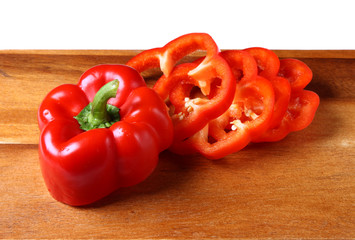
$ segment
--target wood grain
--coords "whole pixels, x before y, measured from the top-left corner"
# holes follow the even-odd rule
[[[47,92],[60,84],[75,83],[83,72],[94,65],[105,63],[124,63],[139,51],[47,50],[2,50],[0,54],[0,85],[1,89],[0,110],[0,238],[119,238],[124,239],[147,238],[151,239],[254,238],[350,239],[355,238],[355,162],[355,103],[354,82],[355,56],[354,51],[299,51],[291,50],[275,51],[281,57],[296,57],[306,62],[313,69],[314,79],[308,87],[321,95],[321,103],[313,123],[305,130],[291,134],[285,139],[276,143],[251,144],[246,148],[219,161],[209,161],[199,156],[180,157],[167,151],[162,152],[157,170],[144,182],[131,188],[120,189],[109,196],[90,206],[75,208],[57,202],[51,198],[44,185],[39,168],[37,148],[39,133],[37,126],[36,111]],[[198,54],[189,57],[195,58]]]

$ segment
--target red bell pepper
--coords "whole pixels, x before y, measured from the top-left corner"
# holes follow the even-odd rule
[[[143,79],[137,71],[130,67],[122,65],[100,65],[90,69],[82,75],[77,85],[67,84],[57,87],[47,95],[40,106],[38,113],[38,120],[41,133],[39,147],[40,164],[43,176],[48,189],[52,196],[59,201],[74,206],[90,204],[100,199],[121,187],[132,186],[146,179],[156,167],[159,153],[170,146],[173,135],[173,126],[164,103],[156,92],[147,87]]]
[[[211,120],[217,117],[227,110],[231,103],[235,92],[235,82],[231,71],[227,63],[219,54],[219,50],[213,39],[208,34],[198,33],[194,33],[184,35],[170,42],[161,48],[157,48],[144,51],[131,59],[127,64],[141,72],[151,68],[160,67],[164,75],[156,82],[153,88],[165,101],[169,97],[167,102],[169,105],[169,101],[175,106],[170,106],[174,125],[174,140],[181,140],[191,136],[195,133],[200,130]],[[195,99],[191,99],[189,94],[178,99],[171,99],[170,92],[180,84],[189,84],[199,88],[204,97],[199,97]],[[198,63],[188,63],[176,65],[183,57],[197,50],[204,50],[207,52],[205,58]],[[218,90],[211,94],[211,86],[218,84]],[[188,102],[183,101],[188,97]]]

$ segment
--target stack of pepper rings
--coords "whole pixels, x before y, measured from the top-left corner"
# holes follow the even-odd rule
[[[220,51],[215,42],[207,33],[193,33],[181,36],[162,47],[144,51],[129,60],[127,64],[98,65],[86,71],[81,77],[78,84],[65,84],[57,87],[47,94],[38,110],[38,122],[40,130],[39,153],[41,171],[49,192],[57,200],[70,205],[77,206],[90,204],[108,195],[120,187],[132,186],[145,180],[154,170],[157,164],[160,152],[168,149],[179,155],[200,154],[209,159],[219,159],[242,149],[251,142],[269,142],[281,140],[291,132],[303,129],[311,123],[319,103],[318,94],[304,89],[312,78],[312,71],[302,62],[295,59],[279,59],[273,52],[264,48],[252,48],[241,50]],[[162,75],[156,82],[152,89],[148,87],[141,73],[151,68],[160,68]],[[204,57],[188,63],[181,63],[182,58],[198,50],[207,52]]]
[[[209,159],[219,159],[242,149],[251,142],[274,142],[283,139],[291,132],[302,130],[308,126],[312,121],[319,104],[319,98],[316,93],[304,89],[312,79],[312,72],[306,64],[296,59],[279,59],[275,53],[268,49],[257,47],[240,50],[232,50],[220,51],[214,40],[206,33],[193,33],[181,36],[162,47],[146,50],[129,60],[127,64],[141,73],[152,68],[160,68],[163,75],[158,79],[153,88],[167,104],[174,127],[174,137],[173,142],[169,149],[173,152],[181,155],[200,154]],[[202,50],[206,52],[206,56],[190,63],[177,63],[185,56],[197,50]]]

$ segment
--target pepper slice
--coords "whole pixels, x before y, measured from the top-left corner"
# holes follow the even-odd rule
[[[280,66],[280,62],[278,56],[272,51],[268,49],[260,47],[253,47],[251,48],[247,48],[243,50],[247,52],[252,55],[255,59],[257,63],[258,69],[258,75],[259,75],[268,79],[272,78],[278,74]]]
[[[280,61],[277,55],[272,51],[268,49],[259,47],[254,47],[245,49],[242,51],[248,52],[254,58],[257,63],[258,75],[262,76],[268,79],[272,84],[274,89],[275,95],[275,99],[274,110],[270,124],[269,128],[271,129],[280,125],[282,119],[286,112],[289,102],[291,94],[291,88],[290,84],[288,80],[278,75],[280,67]],[[256,138],[254,140],[258,141]]]
[[[287,109],[281,121],[277,124],[276,122],[261,136],[253,142],[273,142],[281,140],[287,136],[290,132],[299,131],[307,127],[312,122],[320,101],[319,97],[316,93],[307,90],[303,90],[312,79],[312,71],[306,64],[299,60],[295,59],[282,59],[280,62],[280,67],[278,75],[288,80],[291,92],[290,96],[290,100],[288,104]]]
[[[236,152],[244,148],[251,141],[268,128],[272,116],[274,101],[274,92],[271,83],[266,79],[258,75],[257,78],[247,81],[242,81],[238,82],[235,97],[233,102],[229,108],[224,114],[208,123],[204,128],[182,143],[173,143],[172,151],[180,153],[176,151],[183,151],[181,147],[188,145],[193,146],[188,149],[189,153],[193,152],[191,148],[195,150],[204,156],[209,159],[219,159],[224,157],[229,154]]]
[[[175,66],[183,57],[198,50],[206,50],[206,56],[203,62],[199,65],[199,69],[189,72],[190,76],[196,79],[199,79],[199,72],[211,65],[210,60],[212,60],[219,52],[218,46],[214,41],[211,36],[205,33],[192,33],[183,35],[171,41],[161,48],[155,48],[143,51],[128,61],[126,65],[133,67],[140,73],[146,70],[159,67],[165,76],[168,77]],[[155,90],[164,100],[170,92],[166,90],[166,85],[170,80],[167,78],[160,79],[155,87]],[[205,89],[205,85],[202,81],[201,89]],[[205,91],[208,95],[208,90]]]
[[[39,146],[40,165],[45,182],[50,193],[55,199],[64,203],[75,206],[90,204],[100,199],[121,187],[132,186],[146,179],[156,167],[159,153],[170,146],[173,136],[173,127],[165,105],[157,93],[147,87],[139,73],[132,68],[122,65],[100,65],[90,69],[84,73],[77,85],[67,84],[59,86],[51,91],[42,102],[38,111],[38,124],[41,132]],[[113,108],[113,116],[105,110]],[[115,106],[106,106],[106,102],[113,104]]]
[[[220,115],[227,110],[233,99],[235,91],[235,82],[230,68],[228,64],[219,54],[219,50],[213,39],[208,34],[200,33],[190,33],[173,40],[161,48],[157,48],[144,51],[130,60],[127,64],[141,72],[151,68],[160,67],[163,73],[154,86],[153,88],[165,101],[169,96],[170,92],[180,84],[190,84],[197,87],[204,96],[194,99],[189,98],[188,102],[184,102],[185,98],[190,96],[188,95],[179,100],[173,99],[169,99],[165,102],[175,105],[171,111],[174,125],[174,139],[181,140],[189,137],[201,129],[211,120]],[[198,63],[188,63],[176,65],[181,58],[197,50],[206,50],[206,56]],[[211,86],[218,85],[219,90],[211,94]],[[177,105],[186,106],[185,108],[178,107]]]
[[[275,95],[275,98],[274,109],[270,123],[269,129],[279,126],[287,110],[289,103],[291,95],[291,88],[290,84],[288,80],[282,77],[276,76],[269,78],[269,80],[273,87]]]
[[[279,141],[283,139],[291,132],[299,131],[305,128],[310,125],[313,120],[320,101],[319,97],[316,93],[307,90],[304,90],[293,93],[289,103],[288,108],[281,122],[277,127],[270,129],[257,139],[252,142],[274,142]]]
[[[280,60],[280,68],[278,73],[278,77],[279,76],[286,78],[290,83],[293,92],[301,90],[305,88],[309,83],[312,79],[313,75],[311,69],[303,62],[297,59],[293,59],[289,58],[288,59],[284,59]]]
[[[208,95],[205,95],[200,88],[200,83],[190,76],[189,77],[189,72],[199,66],[198,63],[187,63],[176,66],[170,76],[166,87],[169,91],[169,101],[171,105],[167,106],[172,109],[171,117],[174,125],[174,140],[177,141],[185,139],[191,136],[195,133],[203,128],[208,122],[224,113],[228,108],[232,102],[235,93],[236,85],[233,75],[226,61],[221,56],[215,56],[210,62],[213,67],[210,71],[203,71],[204,75],[199,76],[207,82],[209,91]],[[200,94],[197,96],[190,92],[194,90]],[[164,75],[158,81],[165,77]]]
[[[254,58],[248,51],[236,50],[225,50],[227,51],[222,51],[220,54],[227,62],[231,68],[234,76],[237,81],[246,81],[257,78],[258,73],[258,66],[255,59]]]
[[[172,146],[168,149],[175,153],[183,155],[192,154],[198,152],[208,158],[213,159],[221,158],[231,153],[239,151],[243,148],[251,141],[263,133],[268,127],[273,114],[274,98],[274,92],[272,84],[266,79],[258,75],[258,70],[255,58],[246,51],[232,50],[224,51],[220,54],[227,62],[231,68],[236,82],[237,82],[236,91],[233,102],[227,111],[222,115],[211,121],[200,131],[184,141],[178,141],[174,140]],[[172,99],[176,99],[178,95],[180,100],[187,95],[192,87],[187,85],[179,85],[174,88],[170,95]],[[201,62],[200,58],[197,62]]]

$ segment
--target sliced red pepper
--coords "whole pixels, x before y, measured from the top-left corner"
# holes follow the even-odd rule
[[[306,64],[299,60],[295,59],[282,59],[280,62],[280,66],[278,75],[288,80],[290,85],[291,94],[287,109],[280,123],[275,121],[270,127],[270,129],[253,142],[271,142],[278,141],[286,137],[291,132],[302,130],[309,125],[312,121],[319,104],[319,96],[314,92],[303,90],[311,80],[313,75],[311,69]],[[285,94],[286,90],[282,92]]]
[[[272,51],[268,49],[259,47],[251,47],[253,48],[249,48],[242,50],[247,52],[252,55],[255,59],[257,63],[258,69],[258,73],[259,75],[268,79],[272,78],[277,75],[279,71],[280,63],[278,56]]]
[[[309,83],[312,79],[313,75],[311,69],[303,62],[299,60],[295,59],[283,59],[281,60],[280,61],[280,68],[278,74],[280,76],[285,78],[290,82],[292,91],[295,92],[295,91],[299,91],[305,88]]]
[[[243,49],[255,58],[258,68],[258,74],[268,79],[272,84],[274,88],[275,96],[274,113],[271,122],[270,128],[272,128],[279,125],[287,109],[288,103],[290,99],[291,91],[290,84],[288,80],[277,75],[280,68],[280,61],[277,55],[272,51],[268,49],[259,47],[255,47],[251,48]]]
[[[176,143],[174,141],[172,150],[176,152],[182,150],[180,146],[189,144],[198,152],[207,158],[212,159],[219,159],[224,157],[229,154],[236,152],[244,148],[251,141],[267,129],[272,116],[274,101],[274,92],[271,83],[266,79],[259,76],[257,78],[247,81],[240,81],[237,85],[236,95],[233,102],[227,111],[219,117],[211,121],[200,131],[188,139],[183,143]],[[174,147],[174,143],[178,145]]]
[[[309,126],[312,121],[314,117],[320,101],[319,96],[315,93],[311,91],[306,90],[302,90],[297,92],[293,92],[286,113],[281,122],[280,125],[267,131],[261,136],[256,140],[255,138],[254,142],[272,142],[279,141],[286,137],[290,132],[299,131]]]
[[[217,56],[210,60],[211,67],[209,71],[203,70],[203,74],[200,73],[199,79],[204,79],[199,81],[190,76],[189,72],[199,66],[198,63],[187,63],[176,66],[171,74],[167,83],[166,88],[170,93],[169,96],[169,100],[172,106],[168,106],[173,109],[171,115],[174,125],[174,140],[181,140],[189,137],[204,127],[208,122],[217,117],[227,110],[231,103],[232,103],[235,92],[236,84],[231,71],[226,61],[221,56]],[[207,95],[201,91],[199,96],[193,96],[191,91],[195,86],[200,90],[201,81],[204,81],[207,86],[204,86],[209,89]],[[163,75],[158,81],[165,77]],[[182,91],[177,91],[179,89]]]
[[[258,74],[258,67],[256,62],[253,56],[246,51],[236,50],[225,50],[227,51],[222,51],[220,55],[225,59],[231,68],[234,76],[235,77],[237,81],[247,81],[251,79],[255,79]]]
[[[226,60],[229,66],[233,66],[231,68],[233,75],[237,81],[241,80],[245,81],[254,80],[257,75],[257,66],[253,57],[245,51],[233,50],[220,52],[221,57]],[[195,85],[189,84],[195,81],[188,81],[186,77],[188,70],[187,68],[186,72],[178,76],[178,71],[173,73],[170,80],[170,84],[174,85],[174,81],[182,84],[175,85],[169,96],[170,96],[170,102],[174,105],[175,113],[173,116],[173,120],[179,119],[180,117],[189,116],[189,112],[186,106],[188,101],[197,101],[190,99],[191,91]],[[222,89],[226,87],[230,88],[230,85],[223,86],[217,81],[212,83],[211,91],[209,97],[209,101],[203,101],[210,106],[215,101],[221,103],[219,99],[226,91]],[[189,144],[184,144],[180,141],[176,141],[183,138],[175,137],[174,145],[170,149],[175,149],[174,152],[195,152],[189,146]],[[205,60],[201,58],[190,64],[192,69],[197,64],[199,64]],[[190,125],[190,121],[184,121],[184,124],[189,125],[194,129],[196,129],[195,125]],[[216,110],[210,110],[218,116],[224,112],[216,112]],[[182,131],[179,127],[175,127],[177,135]],[[202,116],[205,119],[213,120],[210,117]],[[210,114],[204,110],[200,106],[200,110],[204,111],[205,114]],[[188,63],[184,65],[178,66],[176,67],[178,68],[182,66],[188,67]],[[175,80],[175,77],[181,78],[181,80]],[[217,110],[221,109],[219,106]],[[190,132],[197,132],[194,130]],[[172,90],[172,87],[168,88]],[[215,97],[219,94],[217,98]],[[201,124],[198,128],[200,128]]]
[[[290,84],[288,80],[280,76],[278,76],[278,72],[280,68],[280,61],[277,55],[272,51],[268,49],[258,47],[254,47],[242,50],[247,52],[254,57],[255,61],[257,62],[258,74],[268,79],[272,84],[274,89],[275,95],[275,99],[274,110],[272,118],[269,128],[271,129],[280,125],[282,119],[286,112],[289,102],[291,94],[291,88]],[[258,140],[255,138],[256,142]]]
[[[166,76],[168,76],[177,62],[185,56],[197,50],[205,50],[207,51],[206,55],[207,61],[217,55],[219,51],[218,47],[210,35],[203,33],[189,33],[181,36],[171,41],[161,48],[155,48],[143,51],[128,61],[127,65],[132,67],[136,69],[137,71],[142,72],[150,68],[159,67]]]
[[[140,74],[132,68],[122,65],[100,65],[88,70],[81,78],[78,85],[67,84],[57,87],[48,94],[43,101],[38,111],[38,120],[41,133],[39,147],[40,165],[45,182],[50,193],[57,200],[70,205],[85,205],[98,200],[114,191],[120,187],[132,186],[146,179],[156,167],[159,153],[170,146],[173,136],[173,127],[165,105],[156,92],[146,86],[144,81]],[[115,105],[107,104],[107,101],[111,103]]]
[[[199,152],[208,158],[215,159],[240,150],[246,146],[252,139],[256,138],[266,130],[270,124],[270,120],[273,115],[274,93],[271,83],[266,79],[257,76],[258,70],[256,62],[253,56],[246,51],[231,50],[221,52],[221,56],[226,60],[231,68],[237,82],[237,88],[233,103],[228,110],[221,116],[209,122],[209,124],[193,136],[183,141],[174,141],[172,145],[169,149],[173,152],[183,155]],[[178,98],[177,103],[181,102],[183,98],[187,96],[191,90],[192,86],[186,85],[176,86],[169,97],[174,100]],[[183,104],[174,105],[180,110]],[[257,116],[256,111],[261,115]]]
[[[182,109],[175,106],[172,117],[175,131],[174,139],[182,140],[192,135],[201,129],[211,120],[226,111],[231,103],[235,92],[235,80],[227,62],[219,55],[219,50],[213,39],[208,34],[196,33],[192,33],[180,37],[170,42],[163,47],[145,51],[130,60],[127,64],[141,72],[150,68],[156,67],[160,67],[164,74],[156,83],[153,88],[165,101],[173,88],[180,84],[191,84],[199,88],[202,93],[205,97],[193,99],[189,99],[188,102],[183,102],[189,95],[178,101],[170,98],[170,101],[173,105],[180,101],[181,105],[186,107]],[[201,62],[181,64],[174,67],[180,59],[197,50],[206,50],[206,55]],[[218,84],[218,90],[211,96],[211,86],[215,85]],[[178,108],[180,111],[176,112]]]
[[[205,60],[199,65],[200,69],[190,72],[189,75],[197,79],[198,79],[198,72],[206,66],[210,65],[210,60],[220,53],[218,47],[210,35],[203,33],[191,33],[189,34],[183,35],[171,41],[161,48],[155,48],[143,51],[128,61],[127,65],[132,67],[141,72],[153,68],[160,68],[164,75],[168,77],[176,64],[185,56],[198,50],[206,50],[206,55]],[[168,84],[168,78],[162,78],[154,89],[164,100],[169,93],[166,89],[165,85]],[[204,89],[204,85],[200,87]]]
[[[278,59],[276,55],[271,51],[267,49],[261,48],[250,48],[243,51],[235,50],[229,50],[221,52],[221,54],[231,67],[235,77],[241,81],[247,81],[254,78],[259,74],[260,68],[264,69],[261,75],[269,76],[268,79],[272,84],[274,89],[275,97],[274,109],[270,123],[269,129],[279,125],[287,109],[290,98],[291,92],[290,84],[288,80],[282,77],[276,76],[275,71],[278,65]],[[257,61],[259,59],[259,67],[257,63]],[[270,63],[266,61],[272,61]]]
[[[281,122],[287,110],[289,103],[291,95],[291,87],[289,81],[286,79],[278,76],[274,76],[269,79],[273,86],[275,94],[275,99],[274,110],[270,124],[269,128],[273,128],[278,126]]]

